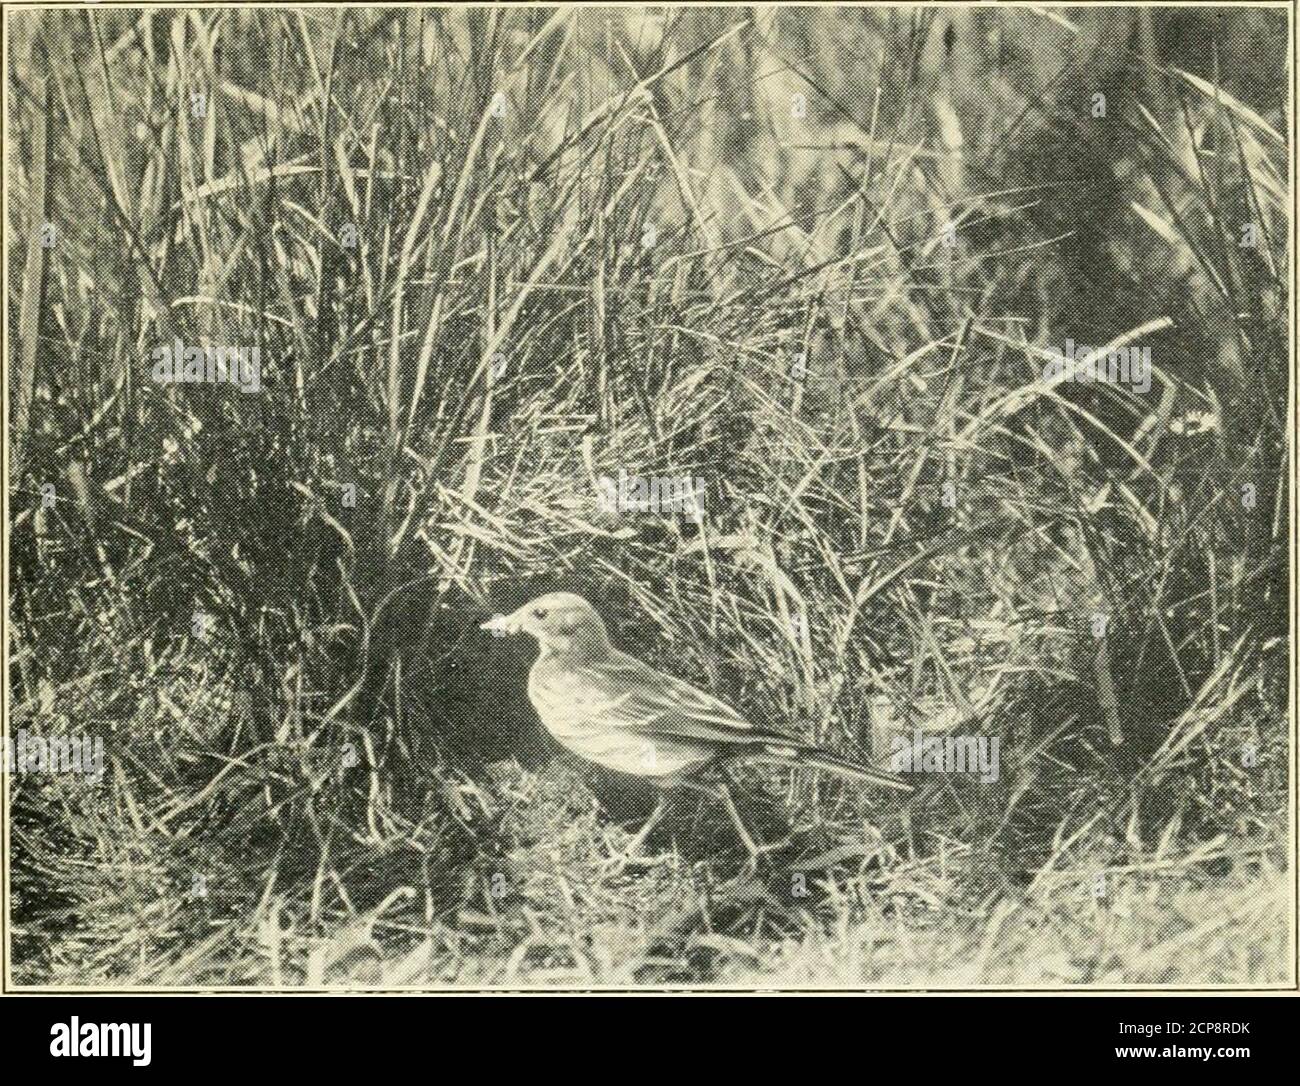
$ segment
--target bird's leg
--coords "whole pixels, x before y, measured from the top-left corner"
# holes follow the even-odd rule
[[[627,863],[636,858],[637,853],[652,831],[662,819],[667,809],[665,796],[661,794],[657,797],[655,806],[649,817],[620,854],[611,858],[611,866],[617,874]]]
[[[725,777],[713,787],[689,780],[676,782],[681,786],[703,793],[721,802],[726,810],[749,857],[748,867],[752,871],[756,869],[759,860],[764,854],[782,849],[790,843],[792,838],[788,837],[778,842],[760,845],[756,842],[739,811]]]
[[[626,847],[624,855],[631,857],[635,855],[654,829],[662,819],[667,809],[667,803],[665,798],[661,793],[656,799],[655,807],[643,825]]]
[[[758,845],[754,840],[743,820],[731,794],[728,784],[725,780],[719,782],[717,786],[717,795],[721,800],[734,824],[740,838],[750,857],[750,865],[756,868],[759,858],[767,849]]]
[[[683,780],[676,782],[681,786],[704,794],[721,802],[727,811],[750,858],[750,867],[756,867],[758,860],[764,852],[770,850],[771,846],[761,846],[757,844],[746,826],[732,797],[727,783],[724,778],[712,786],[699,782],[688,780]]]

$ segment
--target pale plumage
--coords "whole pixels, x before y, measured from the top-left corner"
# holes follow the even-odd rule
[[[606,657],[579,661],[556,653],[542,652],[529,677],[529,695],[544,725],[566,748],[607,768],[654,778],[665,778],[698,771],[729,748],[742,748],[766,739],[791,745],[795,740],[779,732],[757,729],[724,703],[682,681],[663,674],[627,654],[614,650]]]
[[[527,691],[544,727],[567,749],[587,760],[615,771],[637,775],[665,788],[685,783],[710,765],[735,758],[748,758],[821,768],[845,776],[905,792],[912,789],[897,776],[840,758],[775,728],[755,726],[722,701],[681,680],[658,671],[611,645],[603,622],[589,602],[573,593],[552,593],[536,599],[510,615],[493,618],[483,627],[502,633],[528,633],[539,641],[540,653],[530,673]],[[757,852],[724,787],[719,792],[752,854]],[[638,844],[660,812],[638,835]]]

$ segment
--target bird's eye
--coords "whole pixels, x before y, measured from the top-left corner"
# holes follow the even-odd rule
[[[544,609],[539,608],[533,610],[533,616],[540,620],[544,620],[547,616],[548,612]]]

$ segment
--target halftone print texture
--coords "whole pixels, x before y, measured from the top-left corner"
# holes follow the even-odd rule
[[[1295,984],[1292,699],[1292,8],[1278,6],[133,7],[5,6],[6,499],[5,980],[7,989],[947,988],[1283,987]]]

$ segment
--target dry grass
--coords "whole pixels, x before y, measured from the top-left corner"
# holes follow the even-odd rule
[[[1073,24],[1024,11],[763,11],[732,8],[653,14],[584,10],[274,10],[10,12],[11,402],[11,727],[105,735],[105,780],[10,779],[14,975],[20,982],[144,984],[969,984],[1276,983],[1287,976],[1287,332],[1288,287],[1284,17],[1268,10],[1175,24],[1158,12],[1087,13]],[[748,799],[765,829],[794,839],[750,880],[714,812],[687,804],[650,844],[662,862],[615,873],[607,866],[645,796],[551,758],[522,697],[525,659],[476,631],[485,614],[562,585],[597,601],[621,646],[821,743],[878,757],[889,726],[998,737],[1004,756],[998,781],[936,774],[901,809],[813,776],[753,774]],[[262,392],[150,381],[150,350],[174,339],[259,348]],[[1065,341],[1152,347],[1151,392],[1039,380],[1046,352]],[[620,472],[704,478],[704,519],[602,514],[594,479]]]

